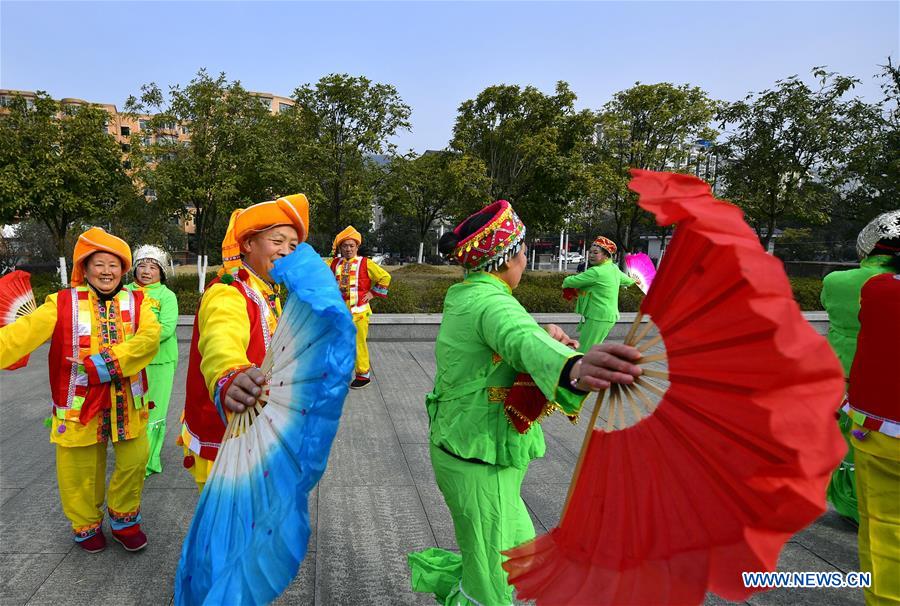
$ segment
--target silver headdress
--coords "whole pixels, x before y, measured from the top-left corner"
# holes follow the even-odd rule
[[[862,259],[871,254],[874,249],[877,242],[883,239],[900,238],[900,209],[898,209],[881,214],[869,223],[859,234],[856,247],[859,258]]]
[[[160,268],[160,270],[165,277],[168,278],[168,272],[170,268],[170,259],[168,254],[158,247],[151,245],[143,245],[134,250],[133,255],[133,266],[137,267],[138,263],[143,260],[153,260]]]

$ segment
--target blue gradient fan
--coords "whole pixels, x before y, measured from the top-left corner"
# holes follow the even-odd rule
[[[220,451],[198,503],[189,532],[185,538],[175,584],[175,604],[189,606],[204,604],[265,604],[275,599],[291,582],[305,556],[309,537],[308,495],[324,471],[355,364],[355,328],[330,271],[310,245],[300,244],[295,252],[277,262],[271,276],[289,288],[288,300],[261,368],[269,379],[256,406],[231,417]]]

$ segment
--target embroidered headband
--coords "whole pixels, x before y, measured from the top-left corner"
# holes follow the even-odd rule
[[[603,236],[599,236],[594,240],[593,245],[596,245],[605,250],[612,256],[616,254],[617,248],[616,244],[610,239]]]
[[[478,215],[489,215],[490,219],[473,233],[459,240],[449,257],[468,271],[493,271],[497,269],[518,253],[524,240],[526,228],[507,200],[498,200],[468,218],[453,230],[458,237],[466,223]]]

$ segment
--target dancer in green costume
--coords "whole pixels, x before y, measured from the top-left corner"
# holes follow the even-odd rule
[[[879,249],[879,241],[897,218],[900,211],[893,211],[881,215],[868,224],[859,234],[857,242],[857,252],[861,260],[860,268],[829,273],[824,279],[821,295],[821,302],[829,317],[828,340],[843,365],[845,376],[849,377],[850,370],[855,354],[859,329],[860,292],[864,284],[872,277],[892,271],[892,251]],[[840,410],[838,422],[848,445],[848,451],[843,461],[831,478],[827,493],[828,499],[840,514],[858,524],[859,519],[854,468],[854,449],[849,437],[853,420],[844,412]]]
[[[514,385],[531,383],[516,375],[527,371],[535,386],[524,391],[542,405],[544,414],[558,407],[569,415],[577,415],[588,392],[607,388],[611,382],[630,383],[641,370],[631,363],[641,355],[633,348],[622,345],[601,345],[582,356],[570,347],[578,345],[557,326],[540,327],[512,295],[527,264],[523,242],[525,229],[507,201],[500,200],[477,213],[441,239],[440,249],[468,271],[465,280],[448,289],[435,351],[437,366],[434,390],[425,400],[430,422],[430,454],[435,478],[453,518],[459,553],[433,548],[408,555],[413,590],[433,593],[440,603],[451,606],[474,604],[489,606],[512,604],[513,593],[501,564],[505,559],[501,552],[533,538],[536,534],[519,490],[531,460],[543,456],[546,447],[540,425],[534,422],[521,434],[510,421],[510,392]]]
[[[575,311],[583,316],[579,328],[580,351],[584,353],[591,347],[604,341],[613,326],[619,318],[618,300],[620,287],[634,285],[634,280],[619,269],[612,259],[618,249],[612,240],[599,235],[590,247],[588,259],[590,267],[586,271],[565,278],[562,285],[564,289],[575,289],[578,293]]]
[[[131,290],[141,290],[153,302],[153,310],[161,326],[160,343],[159,352],[146,369],[148,390],[144,398],[148,404],[149,416],[147,429],[150,447],[146,471],[146,476],[163,471],[160,456],[166,433],[166,419],[178,358],[178,351],[176,331],[178,315],[178,304],[176,295],[165,284],[166,276],[169,266],[169,257],[164,251],[154,246],[146,245],[134,251],[135,281],[125,287]]]

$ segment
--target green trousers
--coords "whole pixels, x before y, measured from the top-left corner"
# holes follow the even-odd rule
[[[147,430],[149,442],[149,456],[146,468],[146,476],[163,471],[160,455],[164,443],[166,431],[166,420],[177,362],[171,362],[162,364],[152,364],[146,367],[148,386],[148,391],[144,398],[145,403],[148,407],[149,416]]]
[[[615,323],[614,321],[601,321],[584,318],[579,327],[579,345],[578,352],[585,353],[593,346],[602,343],[610,332]]]
[[[853,423],[851,419],[842,409],[839,413],[839,426],[849,449],[839,467],[833,473],[827,489],[827,497],[839,514],[859,524],[859,517],[856,486],[854,456],[854,447],[850,437]]]
[[[413,591],[433,593],[439,603],[449,606],[504,606],[512,604],[513,590],[502,567],[505,557],[500,553],[535,537],[533,524],[520,494],[521,484],[527,470],[463,461],[431,445],[431,459],[437,483],[451,512],[460,553],[434,548],[408,554]]]

